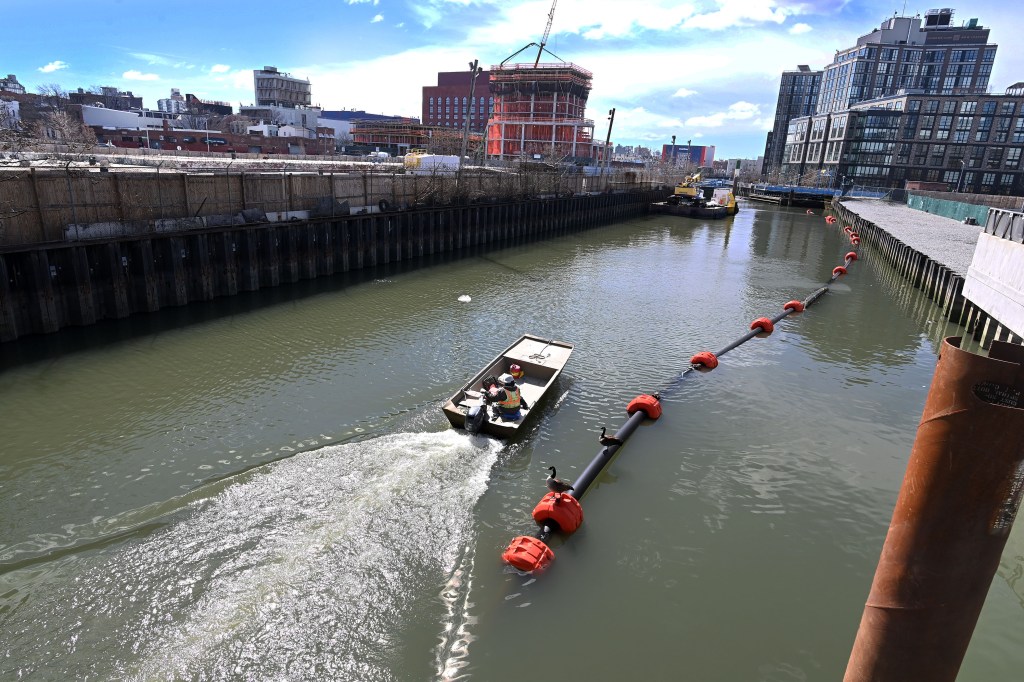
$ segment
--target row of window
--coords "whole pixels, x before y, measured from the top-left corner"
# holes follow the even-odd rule
[[[429,97],[429,104],[432,108],[435,104],[435,99],[438,106],[442,105],[442,97]],[[449,107],[452,103],[452,97],[448,96],[444,98],[443,104]],[[461,99],[461,103],[464,107],[467,106],[468,99],[465,95]],[[479,104],[482,108],[485,102],[485,97],[481,96],[479,99]],[[493,107],[494,97],[486,98],[490,105]],[[460,98],[456,96],[454,99],[454,103],[458,106]]]
[[[956,113],[958,103],[960,113],[973,113],[977,110],[978,102],[965,100],[959,102],[955,100],[941,101],[942,113]],[[990,101],[982,102],[982,114],[995,114],[998,106],[1000,114],[1011,115],[1016,111],[1016,102],[1007,100],[1001,103]],[[912,99],[908,101],[907,110],[911,112],[923,111],[927,113],[938,113],[940,105],[940,100],[929,100],[925,101]]]

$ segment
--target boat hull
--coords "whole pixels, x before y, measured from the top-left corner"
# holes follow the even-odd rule
[[[655,202],[651,204],[651,212],[657,214],[664,214],[676,216],[714,219],[723,218],[731,214],[729,210],[726,206],[712,205],[699,205],[684,203],[674,205],[666,202]]]
[[[525,334],[480,371],[442,405],[442,411],[453,427],[465,428],[467,415],[471,407],[479,405],[483,379],[490,376],[496,377],[509,371],[511,364],[518,364],[526,374],[517,381],[523,398],[530,407],[520,411],[520,416],[514,420],[505,420],[494,416],[489,411],[479,433],[502,438],[513,437],[525,423],[529,422],[538,406],[562,371],[574,348],[573,344]]]

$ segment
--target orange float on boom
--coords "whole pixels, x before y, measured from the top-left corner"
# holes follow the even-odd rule
[[[548,492],[533,510],[533,519],[541,526],[547,525],[566,533],[572,533],[581,525],[583,518],[583,510],[576,498],[566,493]]]
[[[529,572],[545,568],[550,564],[554,557],[553,551],[541,540],[528,536],[520,536],[513,539],[508,547],[502,555],[502,559],[507,563],[522,571]]]

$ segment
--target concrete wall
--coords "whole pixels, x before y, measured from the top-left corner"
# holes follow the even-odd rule
[[[1024,336],[1024,213],[993,209],[989,214],[984,233],[980,235],[973,259],[968,271],[963,291],[966,297],[1015,335]]]
[[[975,254],[968,272],[963,291],[964,296],[976,304],[1016,335],[1024,337],[1024,244],[1014,242],[983,233],[979,237]]]

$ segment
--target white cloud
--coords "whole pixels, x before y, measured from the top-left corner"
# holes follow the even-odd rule
[[[226,73],[230,71],[230,66],[222,64],[214,64],[210,69],[210,74]]]
[[[684,87],[677,90],[671,97],[677,98],[688,97],[697,94],[697,91],[689,89]]]
[[[49,63],[42,67],[39,67],[38,70],[43,73],[51,73],[55,71],[68,68],[69,66],[68,64],[60,60],[56,60]]]
[[[750,119],[756,116],[760,113],[760,106],[755,104],[743,101],[739,101],[729,106],[728,110],[704,116],[697,116],[689,118],[684,122],[687,127],[721,127],[728,120],[743,120]]]
[[[141,60],[150,65],[158,65],[169,66],[173,64],[172,60],[164,56],[148,53],[130,53],[130,56]]]
[[[798,23],[789,28],[789,33],[793,35],[797,35],[809,32],[813,29],[811,26],[805,23]]]
[[[347,5],[366,4],[371,4],[375,6],[379,5],[379,0],[347,0]]]
[[[740,26],[749,26],[765,23],[782,24],[787,17],[804,13],[801,5],[787,7],[781,6],[774,0],[715,0],[719,8],[715,11],[693,15],[683,23],[684,28],[702,29],[715,31]]]
[[[123,73],[122,77],[127,80],[146,81],[153,81],[160,80],[160,78],[157,74],[149,73],[145,73],[135,70],[130,70]]]
[[[620,0],[563,0],[556,8],[550,40],[554,42],[559,34],[572,34],[594,41],[610,38],[627,38],[646,31],[667,32],[677,28],[681,22],[695,12],[692,2],[679,2],[675,0],[635,0],[625,3]],[[470,32],[469,41],[486,45],[510,45],[538,39],[551,5],[547,0],[531,0],[517,4],[495,2],[491,23],[476,28]],[[443,13],[460,1],[429,0],[416,10],[426,27],[440,22]]]
[[[379,14],[376,14],[372,19],[370,23],[378,23],[383,21],[384,19],[383,15]]]

